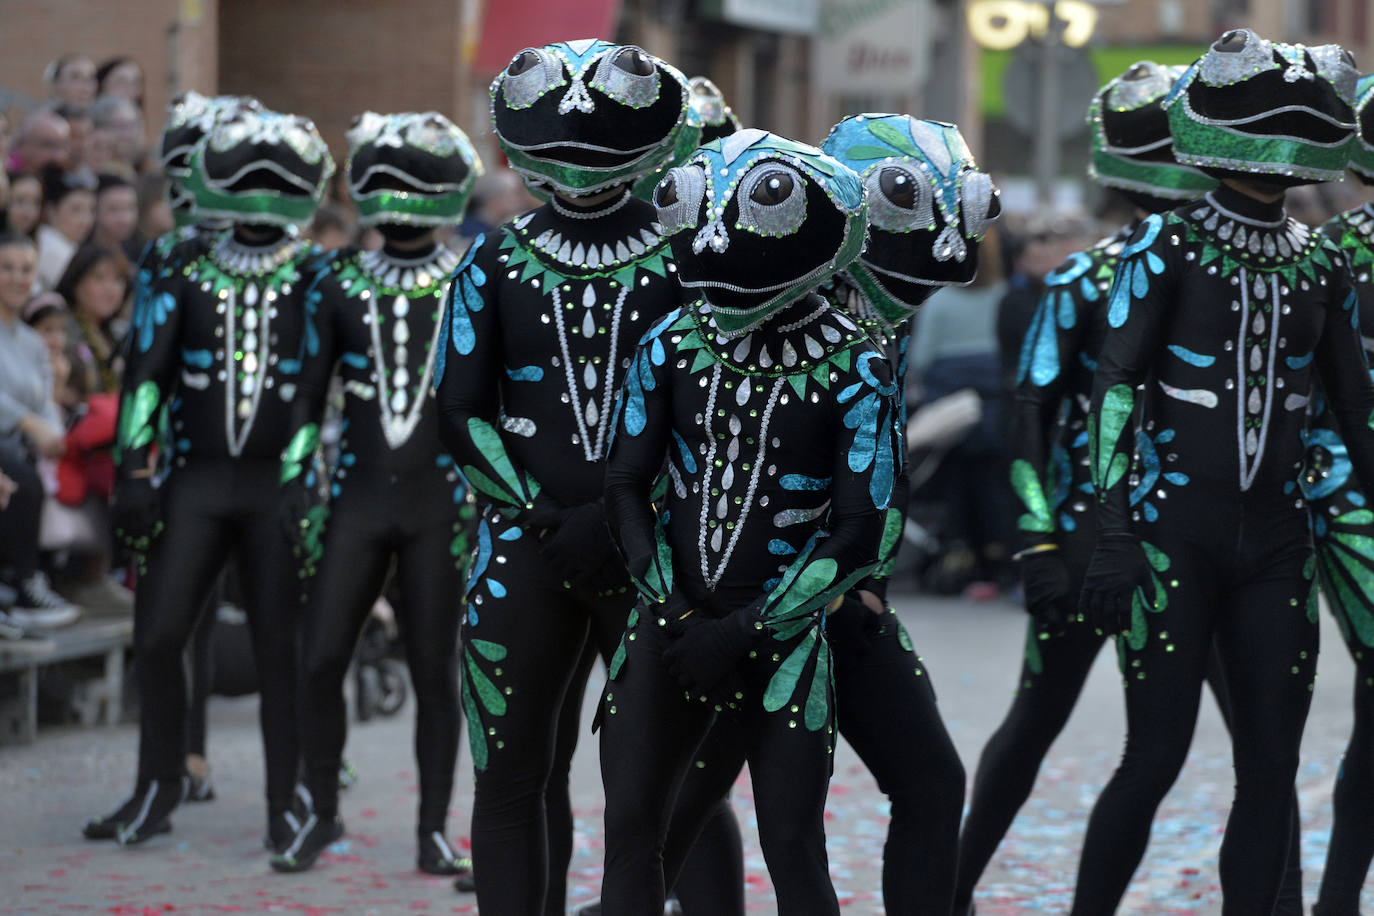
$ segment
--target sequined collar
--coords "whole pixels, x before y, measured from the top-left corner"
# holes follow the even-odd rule
[[[1363,239],[1366,245],[1374,244],[1374,204],[1368,203],[1343,215],[1343,220],[1350,229]]]
[[[225,274],[242,277],[267,275],[274,272],[296,257],[306,243],[289,233],[280,240],[266,246],[253,246],[244,244],[233,238],[232,234],[225,234],[216,239],[208,251],[209,259]]]
[[[1219,202],[1213,194],[1207,194],[1202,203],[1182,211],[1202,235],[1209,237],[1225,255],[1253,269],[1271,270],[1284,264],[1307,257],[1321,242],[1321,237],[1306,225],[1290,217],[1280,207],[1278,219],[1257,220]]]
[[[378,285],[386,291],[407,292],[427,289],[441,282],[452,274],[459,260],[459,256],[440,244],[421,258],[405,259],[391,255],[380,249],[362,253],[358,258],[359,267]]]
[[[544,229],[532,238],[529,228],[538,211],[516,219],[512,226],[523,243],[563,267],[579,270],[608,270],[626,265],[663,244],[662,231],[657,221],[645,226],[628,226],[619,237],[598,243],[585,240],[586,227],[594,221],[576,223],[564,230],[555,226]]]
[[[745,374],[772,377],[807,373],[824,367],[836,354],[866,337],[852,319],[817,295],[810,295],[780,312],[755,330],[738,337],[725,337],[717,328],[708,303],[700,302],[690,309],[701,339],[720,361]]]

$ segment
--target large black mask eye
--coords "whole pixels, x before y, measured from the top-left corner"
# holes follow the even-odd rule
[[[654,199],[655,205],[659,207],[667,207],[678,202],[677,183],[675,178],[671,173],[663,179],[657,187]]]
[[[658,220],[664,235],[671,235],[683,229],[695,226],[698,222],[701,205],[706,189],[706,178],[703,170],[696,166],[682,166],[671,169],[655,189],[653,202],[658,212]]]
[[[917,202],[916,183],[906,171],[893,168],[884,168],[880,174],[879,184],[883,195],[893,204],[906,210],[914,210]]]
[[[643,51],[633,47],[622,50],[614,59],[614,66],[632,75],[641,76],[648,76],[654,72],[654,66]]]
[[[869,207],[869,222],[877,228],[891,232],[907,232],[935,226],[934,197],[929,174],[915,162],[900,162],[886,165],[868,172],[864,179]]]
[[[638,109],[652,105],[659,98],[660,78],[652,58],[641,47],[627,46],[609,53],[600,60],[589,85],[622,104]]]
[[[759,235],[778,237],[794,234],[806,218],[806,202],[805,181],[801,175],[790,168],[776,164],[764,163],[749,172],[740,184],[739,191],[738,221],[741,228]]]
[[[774,171],[766,174],[757,183],[748,197],[756,203],[768,206],[777,206],[786,201],[791,195],[794,183],[790,175],[781,171]]]
[[[507,68],[507,74],[511,76],[517,76],[530,70],[541,63],[541,57],[533,50],[527,49],[518,55]]]
[[[1229,32],[1222,36],[1221,40],[1212,47],[1215,51],[1226,53],[1234,53],[1242,51],[1246,46],[1248,39],[1248,32],[1238,29]]]

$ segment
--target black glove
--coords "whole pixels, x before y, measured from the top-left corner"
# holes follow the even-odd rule
[[[161,525],[161,504],[160,493],[148,477],[126,478],[117,480],[111,509],[112,523],[116,540],[138,558],[140,565]]]
[[[663,651],[663,659],[670,674],[681,685],[696,694],[711,695],[727,676],[736,669],[763,632],[759,616],[763,601],[759,600],[722,618],[710,618],[697,611],[682,617],[668,620],[668,630],[672,643]]]
[[[561,524],[565,508],[555,499],[541,491],[534,499],[532,508],[524,509],[518,512],[515,517],[516,522],[536,536],[541,538]]]
[[[1129,628],[1132,593],[1142,583],[1146,574],[1146,559],[1136,536],[1127,532],[1099,534],[1083,583],[1080,607],[1087,623],[1100,633],[1108,635],[1119,633]]]
[[[628,575],[612,539],[603,504],[598,501],[560,510],[557,524],[542,540],[542,555],[553,570],[574,585],[600,591],[628,584]],[[530,514],[543,521],[537,506]]]
[[[1077,596],[1073,594],[1070,574],[1060,551],[1056,549],[1025,555],[1022,560],[1022,581],[1025,594],[1026,609],[1041,627],[1056,635],[1060,633],[1075,611]]]
[[[889,579],[885,578],[879,578],[872,576],[868,576],[853,587],[855,591],[867,591],[876,596],[883,605],[887,605],[887,596],[889,583]]]

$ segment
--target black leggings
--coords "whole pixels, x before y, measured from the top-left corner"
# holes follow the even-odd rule
[[[140,578],[136,594],[134,647],[141,712],[138,782],[179,779],[185,771],[187,686],[182,654],[227,558],[232,554],[243,572],[244,600],[261,692],[260,718],[266,761],[268,814],[286,810],[291,804],[299,757],[295,717],[297,635],[299,616],[294,564],[280,518],[279,465],[274,461],[205,460],[177,468],[166,482],[162,510],[165,529],[150,549],[147,573]]]
[[[1213,639],[1229,694],[1236,790],[1219,857],[1225,914],[1271,914],[1278,900],[1294,828],[1294,776],[1316,668],[1318,639],[1307,521],[1289,506],[1259,505],[1196,515],[1192,523],[1151,526],[1142,534],[1168,558],[1169,568],[1160,574],[1169,601],[1163,610],[1146,612],[1147,629],[1134,648],[1127,642],[1123,651],[1128,734],[1122,761],[1093,809],[1080,863],[1072,916],[1096,916],[1114,913],[1145,850],[1156,808],[1174,781],[1188,752]]]
[[[745,695],[737,714],[715,714],[709,706],[689,697],[667,673],[661,655],[667,643],[666,631],[653,618],[639,617],[625,636],[626,659],[604,695],[601,766],[606,795],[606,856],[602,903],[607,916],[625,916],[661,912],[671,872],[729,791],[743,759],[749,763],[762,849],[777,897],[779,914],[839,914],[838,904],[829,879],[823,826],[824,805],[833,759],[833,714],[816,731],[806,727],[796,705],[766,713],[760,696],[780,663],[805,636],[805,631],[784,642],[770,643],[739,668]]]
[[[851,744],[891,802],[890,822],[883,857],[883,901],[888,915],[949,913],[954,893],[958,833],[964,798],[965,772],[941,718],[929,672],[894,612],[877,615],[851,596],[827,621],[827,637],[833,649],[837,721],[841,736]]]
[[[16,585],[38,570],[39,548],[39,532],[44,495],[44,487],[34,465],[28,458],[20,442],[14,437],[0,438],[0,471],[13,480],[18,486],[6,507],[0,511],[0,567],[8,567]]]
[[[1106,638],[1088,627],[1075,625],[1051,636],[1032,619],[1027,626],[1027,642],[1018,689],[1007,715],[983,748],[975,775],[969,807],[959,839],[959,873],[953,911],[961,916],[967,910],[980,878],[1019,811],[1032,792],[1041,764],[1075,707],[1087,677]],[[1292,853],[1285,871],[1282,897],[1274,916],[1302,916],[1300,855]],[[1209,657],[1207,677],[1226,725],[1230,728],[1229,702],[1215,646]],[[1289,847],[1296,850],[1300,824],[1296,817],[1296,796]],[[1069,566],[1074,583],[1080,582],[1083,566]]]
[[[1338,774],[1334,790],[1334,816],[1326,863],[1314,916],[1355,916],[1359,913],[1360,893],[1374,856],[1374,650],[1364,647],[1352,633],[1346,637],[1356,668],[1354,688],[1354,726]]]
[[[211,593],[203,608],[193,633],[187,661],[190,678],[189,700],[186,721],[186,753],[206,757],[208,726],[208,701],[213,691],[214,677],[214,665],[213,636],[216,625],[222,590],[217,586]]]
[[[462,725],[457,682],[457,639],[462,606],[462,557],[453,555],[451,544],[462,534],[461,505],[453,503],[454,486],[441,473],[371,474],[354,467],[332,501],[325,528],[322,560],[309,589],[303,643],[304,699],[302,730],[308,784],[319,816],[332,819],[338,809],[338,777],[348,724],[342,687],[359,638],[394,560],[401,600],[395,607],[416,699],[415,753],[420,781],[418,831],[422,835],[445,830]]]
[[[463,622],[462,701],[468,718],[476,781],[472,823],[473,859],[478,878],[478,906],[485,911],[520,916],[561,915],[565,908],[567,862],[571,854],[571,816],[567,780],[580,718],[582,693],[597,653],[608,660],[618,644],[633,597],[629,589],[604,597],[571,590],[546,566],[534,536],[500,518],[479,524],[477,558],[468,593],[469,607]]]

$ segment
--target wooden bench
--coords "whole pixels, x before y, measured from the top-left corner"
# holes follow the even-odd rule
[[[38,670],[43,667],[71,660],[93,657],[103,657],[103,675],[98,682],[97,692],[101,702],[99,720],[106,725],[117,724],[123,704],[124,652],[133,642],[133,621],[130,617],[114,618],[92,617],[54,632],[50,636],[35,640],[0,640],[0,743],[29,743],[35,739],[37,728]]]

